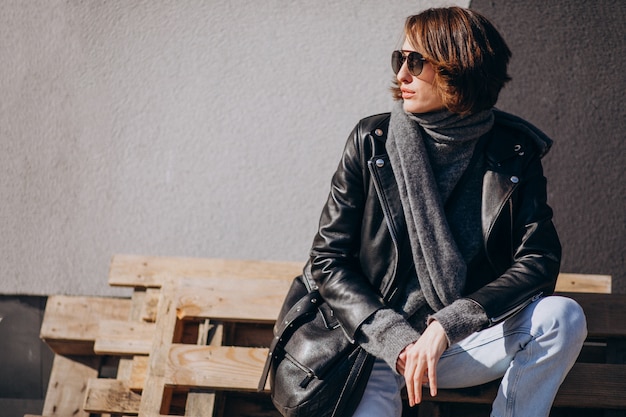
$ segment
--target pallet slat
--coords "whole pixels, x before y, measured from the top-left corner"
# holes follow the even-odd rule
[[[132,366],[130,376],[127,382],[129,389],[135,391],[139,391],[143,390],[146,378],[150,358],[147,356],[134,356],[132,360]]]
[[[176,287],[176,280],[172,277],[166,277],[162,282],[162,289],[157,312],[157,328],[154,336],[147,370],[146,383],[143,390],[139,409],[142,415],[147,417],[165,413],[167,408],[169,408],[168,396],[170,392],[166,391],[164,374],[168,354],[168,350],[173,340],[178,340],[181,329],[177,326],[176,307],[173,297]]]
[[[130,391],[124,382],[116,379],[109,379],[95,378],[88,381],[83,409],[88,413],[137,414],[139,410],[139,406],[141,398],[140,394]]]
[[[158,257],[127,255],[115,255],[112,260],[109,273],[109,285],[127,287],[160,287],[164,276],[195,277],[211,277],[228,276],[232,278],[270,278],[291,280],[301,273],[304,263],[271,261],[213,259],[174,257]]]
[[[226,346],[202,346],[178,344],[173,344],[169,351],[165,376],[166,384],[187,388],[193,387],[243,391],[256,391],[258,382],[268,353],[268,348],[253,348]]]
[[[608,275],[578,274],[572,273],[560,273],[557,280],[556,292],[578,292],[587,293],[610,294],[612,291],[612,277]]]
[[[623,339],[626,334],[626,294],[598,294],[576,293],[563,293],[563,295],[570,297],[577,301],[581,306],[585,312],[589,334],[589,336],[598,337],[618,338]]]
[[[149,355],[152,345],[152,337],[155,333],[156,323],[135,322],[126,320],[101,320],[97,335],[94,344],[94,352],[99,355]]]
[[[180,278],[176,291],[177,302],[176,306],[178,319],[184,319],[189,317],[200,318],[208,318],[220,320],[229,320],[263,322],[273,323],[278,315],[283,300],[291,283],[291,280],[269,279],[234,279],[219,277],[207,277],[202,279]]]
[[[39,337],[46,342],[55,353],[67,355],[92,355],[94,342],[96,338],[101,320],[127,320],[131,310],[131,300],[118,298],[67,296],[50,296],[47,302]]]
[[[626,408],[626,397],[615,393],[626,393],[626,365],[620,365],[576,363],[566,378],[559,390],[555,399],[554,406],[571,406],[575,403],[578,408],[593,408],[601,406],[603,408],[622,409]],[[480,386],[464,389],[449,390],[439,389],[437,397],[431,397],[427,390],[423,392],[424,398],[431,402],[448,402],[478,404],[491,404],[496,397],[499,385],[499,381]],[[602,383],[590,384],[589,381],[602,381]]]
[[[214,277],[220,275],[229,275],[233,277],[250,278],[266,278],[291,279],[300,274],[304,263],[298,262],[275,262],[271,261],[212,259],[176,257],[162,257],[131,255],[115,255],[112,259],[109,272],[109,285],[127,287],[161,287],[162,274],[190,277]],[[561,273],[557,282],[557,292],[576,292],[611,293],[611,275]]]
[[[70,356],[68,357],[56,354],[53,361],[53,364],[42,412],[46,416],[58,416],[89,417],[89,413],[81,410],[82,400],[82,396],[85,391],[89,379],[97,377],[100,358],[93,356]]]

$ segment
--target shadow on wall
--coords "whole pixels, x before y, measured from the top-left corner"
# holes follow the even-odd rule
[[[626,15],[626,1],[602,0],[593,2],[562,0],[548,2],[536,0],[519,2],[476,0],[471,2],[471,8],[485,14],[499,28],[513,53],[510,70],[513,81],[503,89],[498,105],[501,109],[520,115],[539,127],[554,139],[554,146],[543,162],[548,183],[549,201],[555,212],[554,218],[563,246],[562,272],[607,274],[614,277],[613,292],[626,293],[626,278],[623,273],[626,235],[626,196],[620,186],[626,164],[623,142],[626,113],[623,103],[623,93],[626,89],[626,80],[623,75],[626,57],[623,53]]]
[[[54,355],[47,345],[39,339],[39,335],[47,298],[39,296],[0,296],[0,408],[3,417],[22,417],[26,414],[41,414],[43,406]]]

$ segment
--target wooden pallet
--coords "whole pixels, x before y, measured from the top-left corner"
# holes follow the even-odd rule
[[[167,346],[176,342],[184,347],[218,347],[225,341],[231,344],[270,344],[272,323],[291,280],[301,272],[302,264],[293,262],[278,262],[126,256],[115,256],[112,260],[109,277],[109,285],[133,287],[132,300],[83,297],[52,296],[46,310],[41,336],[57,354],[58,362],[67,365],[53,367],[51,379],[78,381],[75,389],[68,385],[64,396],[55,395],[50,384],[43,415],[52,416],[101,414],[138,415],[142,397],[162,396],[156,401],[171,412],[188,415],[213,415],[206,410],[220,408],[222,413],[242,407],[256,415],[277,415],[264,395],[260,398],[269,414],[259,409],[256,393],[251,394],[248,403],[237,396],[218,395],[199,386],[179,386],[175,389],[164,388],[161,394],[151,387],[157,386],[162,369],[151,365],[151,358],[163,356]],[[92,360],[87,372],[80,373],[71,369],[75,353]],[[103,361],[118,363],[114,378],[99,376]],[[160,305],[177,305],[157,320]],[[148,405],[147,411],[141,415],[154,415]],[[149,376],[149,389],[145,392],[144,387]],[[168,282],[166,289],[161,291],[164,281]],[[153,345],[161,347],[152,354]],[[268,285],[259,286],[259,279]],[[267,355],[266,349],[257,354]],[[143,400],[147,405],[153,401]]]
[[[147,416],[169,415],[173,410],[174,393],[191,388],[221,391],[254,392],[268,349],[256,347],[214,346],[201,346],[179,343],[169,343],[172,334],[176,334],[176,323],[179,318],[170,313],[176,301],[161,306],[157,319],[161,333],[154,339],[155,345],[148,362],[143,391],[138,411],[140,415]],[[623,397],[614,394],[625,390],[626,365],[617,366],[612,364],[592,363],[577,363],[566,379],[555,402],[555,407],[575,404],[579,407],[591,408],[600,406],[621,408],[625,406]],[[611,296],[614,302],[608,303],[598,294],[581,294],[574,296],[587,311],[593,311],[597,314],[589,322],[590,334],[595,339],[603,336],[609,338],[624,333],[624,317],[608,320],[608,316],[614,316],[612,308],[626,301],[626,296]],[[496,396],[497,384],[462,390],[442,390],[437,400],[445,402],[485,404]],[[110,392],[102,394],[102,398],[115,398],[128,387],[104,387],[99,384],[98,389],[106,388]],[[171,300],[179,300],[175,285],[168,285],[163,288],[171,295]],[[196,317],[205,315],[198,304]],[[166,314],[167,322],[163,326],[159,318],[164,317],[161,313]],[[588,384],[590,377],[603,383]],[[266,415],[275,415],[267,408]],[[102,410],[95,407],[89,411]],[[603,350],[608,349],[605,343]],[[88,391],[95,388],[89,386]],[[591,347],[597,348],[597,343]],[[247,317],[241,321],[251,319]]]
[[[101,299],[86,297],[50,297],[40,335],[57,354],[43,414],[49,416],[86,416],[90,414],[153,417],[169,415],[204,416],[280,416],[273,408],[266,394],[256,394],[256,387],[272,336],[272,326],[286,292],[293,278],[301,272],[301,263],[152,257],[117,255],[112,260],[108,284],[133,288],[132,299]],[[561,274],[558,283],[558,291],[610,293],[610,277],[573,274]],[[53,385],[69,387],[62,393]],[[83,365],[75,359],[88,359]]]

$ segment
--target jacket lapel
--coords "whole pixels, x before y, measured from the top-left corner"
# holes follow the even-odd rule
[[[494,228],[497,219],[502,215],[508,200],[517,186],[517,177],[508,175],[490,170],[486,170],[483,180],[482,197],[481,216],[483,232],[483,238],[487,247],[490,235]]]

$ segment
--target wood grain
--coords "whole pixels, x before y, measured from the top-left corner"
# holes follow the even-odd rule
[[[261,278],[267,278],[291,280],[301,273],[304,262],[298,262],[214,259],[175,257],[159,257],[128,255],[115,255],[112,259],[109,272],[109,285],[114,286],[137,287],[161,287],[163,276],[192,277]]]

